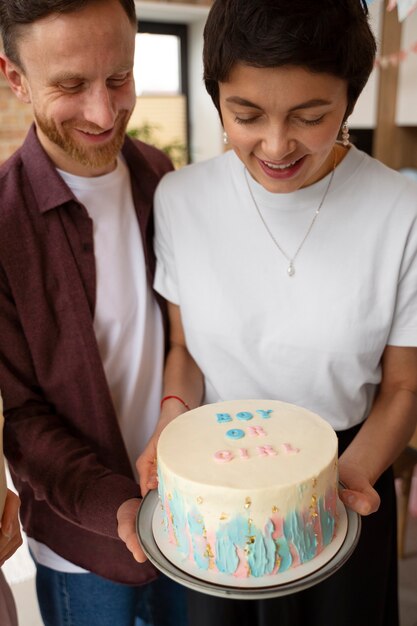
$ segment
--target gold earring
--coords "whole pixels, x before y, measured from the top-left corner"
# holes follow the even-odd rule
[[[349,129],[347,121],[345,121],[342,127],[342,145],[347,147],[348,146],[350,145],[350,136]]]

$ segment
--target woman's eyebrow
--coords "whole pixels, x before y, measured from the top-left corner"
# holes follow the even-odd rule
[[[291,107],[290,111],[302,109],[312,108],[320,106],[326,106],[331,104],[331,101],[325,99],[315,98],[302,103],[296,105]],[[235,104],[251,108],[262,109],[259,105],[238,96],[231,96],[225,99],[227,103]]]

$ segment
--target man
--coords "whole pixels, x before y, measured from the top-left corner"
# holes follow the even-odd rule
[[[0,394],[0,624],[3,626],[17,626],[17,613],[12,592],[6,581],[1,569],[5,561],[12,556],[17,549],[22,543],[18,514],[20,501],[17,495],[7,488],[3,454],[3,422],[2,399]]]
[[[37,567],[37,588],[41,613],[46,624],[131,625],[140,609],[161,611],[136,623],[183,625],[183,617],[170,600],[169,592],[180,602],[182,589],[159,577],[149,562],[138,564],[117,534],[117,514],[121,522],[121,535],[140,561],[146,560],[131,534],[122,531],[125,513],[138,508],[139,491],[134,462],[152,433],[159,412],[164,346],[162,313],[151,289],[154,265],[151,208],[153,192],[160,177],[172,167],[167,157],[153,148],[124,136],[135,101],[133,70],[136,18],[133,0],[1,0],[0,27],[5,51],[0,56],[1,69],[18,99],[32,107],[35,122],[22,147],[0,169],[0,377],[5,408],[5,451],[22,502],[21,517]],[[152,596],[158,593],[158,603],[152,604]]]

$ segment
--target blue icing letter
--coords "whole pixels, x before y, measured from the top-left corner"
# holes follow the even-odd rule
[[[249,412],[240,412],[236,414],[236,416],[238,420],[247,421],[253,419],[253,415]]]
[[[216,414],[217,422],[219,423],[223,423],[232,421],[232,417],[227,413],[218,413]]]
[[[259,409],[255,411],[264,419],[270,418],[271,416],[272,410],[265,410]]]
[[[244,431],[240,429],[231,429],[226,432],[226,436],[229,438],[234,439],[240,439],[244,437],[245,435]]]

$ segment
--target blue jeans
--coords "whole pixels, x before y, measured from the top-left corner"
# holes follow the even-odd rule
[[[132,587],[110,581],[93,574],[71,574],[59,572],[36,563],[37,570],[36,586],[40,610],[45,626],[187,626],[186,611],[186,589],[162,574],[156,581],[139,587]]]

